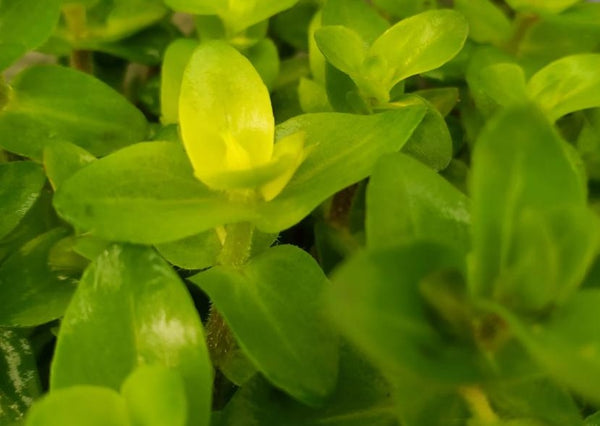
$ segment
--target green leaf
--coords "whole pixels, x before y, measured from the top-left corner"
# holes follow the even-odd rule
[[[49,256],[54,245],[67,234],[66,229],[56,228],[30,241],[9,257],[0,267],[0,297],[6,304],[0,312],[0,326],[34,326],[48,322],[62,316],[75,289],[76,279],[52,265]]]
[[[456,344],[440,333],[439,328],[430,323],[430,313],[420,295],[419,282],[430,274],[440,271],[461,271],[464,267],[460,258],[446,248],[430,243],[415,243],[392,248],[363,252],[344,264],[333,276],[333,288],[328,298],[331,315],[343,334],[374,361],[387,377],[401,379],[405,377],[429,382],[431,386],[444,386],[470,383],[478,378],[480,374],[475,366],[476,356],[472,348]]]
[[[451,112],[459,101],[460,94],[458,89],[455,87],[443,87],[441,88],[436,88],[419,90],[411,93],[412,95],[416,95],[422,98],[428,102],[437,109],[444,118]]]
[[[81,230],[90,231],[96,236],[109,240],[154,244],[173,241],[197,234],[223,224],[249,220],[257,215],[245,203],[228,200],[224,195],[210,190],[194,177],[190,163],[181,145],[169,142],[148,142],[134,145],[93,163],[77,173],[60,187],[55,195],[54,204],[58,213]]]
[[[207,268],[216,264],[216,261],[222,247],[221,243],[215,230],[210,230],[176,241],[156,245],[156,248],[163,257],[172,264],[179,267],[190,270]]]
[[[318,83],[312,80],[304,78],[301,78],[298,87],[298,95],[300,104],[303,112],[308,113],[327,112],[331,112],[332,108],[329,102],[325,88]]]
[[[440,243],[456,248],[459,252],[466,253],[470,245],[469,225],[470,221],[469,204],[467,197],[455,188],[443,178],[418,161],[398,152],[384,157],[377,164],[369,182],[367,193],[367,216],[365,224],[368,248],[381,248],[402,244],[417,239],[423,239]]]
[[[43,161],[45,170],[52,187],[56,190],[62,183],[76,172],[97,159],[87,151],[76,145],[66,142],[57,141],[52,144],[45,147],[43,154]]]
[[[0,164],[0,239],[4,237],[12,231],[16,227],[38,198],[45,182],[45,177],[42,168],[31,162],[19,161]]]
[[[527,90],[524,71],[519,65],[512,63],[498,63],[500,64],[491,65],[481,69],[478,81],[481,90],[494,102],[501,106],[506,107],[521,103],[527,102],[529,98]]]
[[[258,72],[267,88],[272,89],[275,81],[279,73],[280,63],[279,54],[276,45],[271,39],[266,38],[261,40],[243,52]]]
[[[284,424],[288,426],[313,426],[319,424],[325,424],[333,426],[398,426],[391,392],[391,386],[376,372],[374,368],[358,355],[355,350],[344,345],[340,354],[340,373],[335,392],[328,400],[326,405],[321,408],[312,408],[293,400],[272,387],[262,377],[257,377],[238,391],[222,412],[214,426],[278,426]]]
[[[596,403],[600,400],[600,325],[596,319],[598,308],[600,304],[600,291],[593,289],[586,289],[575,294],[565,305],[551,313],[548,319],[531,323],[523,322],[507,311],[497,308],[498,313],[502,315],[534,359],[545,369],[550,376]]]
[[[468,32],[468,24],[464,17],[456,11],[444,9],[425,12],[400,21],[380,36],[372,45],[369,53],[373,56],[379,56],[385,59],[391,72],[384,81],[389,89],[399,82],[411,76],[429,71],[437,68],[449,61],[458,54],[466,40]]]
[[[41,389],[34,355],[30,342],[17,331],[8,329],[0,329],[0,423],[9,425],[22,419],[35,398],[40,395]]]
[[[179,100],[184,70],[198,44],[197,41],[190,39],[178,39],[171,43],[165,52],[162,64],[161,75],[161,120],[162,124],[178,123],[179,119]]]
[[[39,46],[50,36],[58,20],[60,12],[61,0],[3,0],[0,4],[0,70],[4,69],[26,52]]]
[[[600,67],[600,54],[583,54],[563,58],[550,64],[532,76],[527,86],[528,94],[543,107],[553,121],[569,113],[579,110],[600,106],[600,75],[596,72]]]
[[[469,282],[473,293],[480,296],[492,296],[501,286],[510,285],[510,281],[504,283],[500,276],[521,256],[515,248],[515,240],[519,234],[518,225],[525,210],[530,210],[534,220],[548,210],[556,211],[585,206],[586,194],[572,163],[569,159],[563,142],[553,129],[549,121],[534,107],[525,105],[504,111],[491,120],[479,137],[473,156],[473,167],[471,176],[473,253],[471,274]],[[570,232],[577,232],[578,224],[565,223],[562,232],[567,239]],[[531,270],[533,280],[529,285],[545,290],[543,286],[539,286],[535,278],[536,268]],[[535,267],[543,269],[548,267],[540,258]]]
[[[119,389],[129,374],[142,364],[159,364],[177,371],[182,375],[188,400],[188,425],[208,424],[211,402],[212,372],[200,320],[190,297],[183,284],[172,270],[153,250],[143,247],[113,245],[102,253],[87,269],[82,279],[62,322],[51,370],[51,389],[55,390],[82,384],[104,386]]]
[[[185,426],[187,415],[187,401],[183,381],[180,374],[163,366],[157,365],[145,365],[139,367],[130,374],[123,384],[121,391],[122,395],[126,402],[132,425],[137,426]]]
[[[274,119],[268,91],[257,72],[246,58],[231,46],[221,41],[213,41],[202,45],[194,52],[184,73],[179,106],[180,126],[183,143],[194,168],[194,175],[212,187],[216,176],[227,172],[250,170],[267,164],[271,159],[273,151],[274,133]]]
[[[395,17],[401,18],[405,18],[435,7],[436,3],[429,0],[373,0],[373,4],[379,8]]]
[[[580,0],[506,0],[507,3],[514,9],[521,12],[533,12],[543,14],[557,14],[582,1]]]
[[[194,276],[190,280],[207,293],[225,319],[243,350],[259,370],[275,385],[300,400],[311,405],[322,403],[333,390],[337,374],[337,341],[332,332],[323,321],[321,296],[328,283],[326,276],[311,256],[294,246],[283,245],[272,248],[253,258],[241,268],[218,266]]]
[[[456,0],[454,4],[454,8],[465,16],[469,25],[469,37],[479,43],[490,43],[498,46],[511,36],[511,23],[500,7],[489,0]]]
[[[600,426],[600,412],[596,412],[596,413],[590,416],[585,419],[585,425],[583,426]]]
[[[326,26],[343,26],[357,33],[362,40],[369,45],[389,27],[389,23],[383,18],[371,7],[365,2],[361,0],[328,0],[323,7],[322,12],[322,24]]]
[[[92,386],[76,386],[52,392],[34,404],[27,416],[26,426],[63,426],[67,425],[90,426],[127,426],[131,425],[124,400],[118,393],[110,389]]]
[[[129,144],[143,140],[146,133],[147,124],[143,115],[121,95],[90,75],[70,69],[56,66],[40,66],[28,68],[15,79],[11,100],[0,114],[0,131],[4,136],[0,144],[4,149],[37,160],[41,160],[44,148],[56,141],[69,141],[81,147],[96,156],[102,156]]]
[[[331,64],[343,72],[351,76],[355,76],[361,73],[362,67],[366,56],[367,46],[358,34],[354,31],[346,27],[339,25],[333,26],[325,26],[320,28],[316,31],[314,36],[318,46],[323,54]]]

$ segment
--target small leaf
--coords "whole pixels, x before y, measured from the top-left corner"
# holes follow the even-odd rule
[[[360,74],[366,55],[367,47],[365,43],[356,32],[343,26],[338,25],[334,26],[325,26],[320,28],[316,31],[314,36],[318,46],[323,54],[331,64],[343,72],[351,76]]]
[[[459,53],[467,37],[468,31],[468,24],[462,15],[452,10],[443,9],[425,12],[400,21],[380,36],[372,45],[370,51],[371,55],[386,58],[388,65],[394,73],[385,80],[389,89],[399,82],[411,76],[435,69],[446,63]]]
[[[279,73],[280,65],[279,53],[275,44],[271,39],[266,38],[261,40],[243,52],[244,55],[248,58],[259,74],[264,83],[268,89],[272,89],[276,79]]]
[[[41,388],[35,358],[30,342],[17,331],[8,329],[0,329],[0,408],[0,423],[9,425],[21,421],[35,398],[41,394]]]
[[[596,72],[600,67],[600,54],[583,54],[563,58],[553,62],[532,76],[527,86],[528,93],[534,100],[540,104],[553,121],[567,114],[575,111],[600,106],[600,75]]]
[[[489,0],[456,0],[454,4],[454,9],[463,14],[467,20],[469,25],[469,37],[479,43],[491,43],[498,46],[511,36],[511,23],[500,7]]]
[[[580,2],[582,0],[507,0],[508,5],[514,9],[521,12],[533,12],[543,14],[557,14]]]
[[[183,284],[171,269],[153,250],[142,247],[113,245],[102,253],[87,269],[82,279],[62,322],[51,370],[51,390],[55,390],[82,384],[104,386],[119,389],[127,377],[137,366],[145,364],[159,364],[178,371],[182,376],[188,401],[188,425],[207,424],[210,412],[212,380],[212,372],[200,320],[190,297]]]
[[[27,416],[26,426],[63,426],[67,425],[90,426],[131,426],[124,399],[116,392],[110,389],[92,386],[76,386],[52,392],[34,404]]]
[[[0,164],[0,239],[4,237],[16,227],[38,198],[45,182],[45,177],[42,169],[37,165],[32,162],[20,161]]]
[[[66,229],[56,228],[30,241],[9,257],[0,267],[0,298],[6,304],[0,312],[0,325],[13,327],[34,326],[48,322],[62,316],[75,290],[76,279],[63,271],[58,270],[49,262],[50,251],[55,244],[67,234]]]
[[[68,178],[85,166],[97,159],[87,151],[82,148],[70,143],[57,141],[44,149],[43,157],[44,167],[49,180],[55,190],[59,186]]]
[[[12,99],[0,114],[0,132],[4,135],[0,144],[6,150],[41,161],[44,148],[56,141],[69,141],[81,147],[96,156],[102,156],[129,144],[143,140],[146,133],[147,124],[143,114],[119,94],[92,76],[72,69],[55,66],[39,66],[28,68],[17,77],[14,83]]]
[[[126,402],[132,425],[137,426],[185,426],[187,415],[187,402],[184,385],[181,375],[175,371],[159,365],[146,365],[139,367],[130,374],[123,384],[121,391],[122,395]]]
[[[175,266],[190,270],[199,269],[204,269],[215,265],[222,246],[217,234],[214,230],[210,230],[176,241],[156,245],[156,250],[168,261]]]
[[[184,145],[194,167],[194,171],[197,178],[211,186],[213,175],[233,171],[249,170],[266,164],[272,157],[274,138],[274,120],[268,91],[258,74],[249,61],[231,46],[223,42],[217,41],[203,44],[194,52],[184,73],[179,108],[181,132]]]
[[[318,265],[308,254],[293,246],[282,245],[274,247],[251,259],[248,264],[239,269],[225,266],[218,266],[192,277],[191,281],[207,292],[231,328],[241,347],[259,370],[274,384],[301,401],[312,405],[321,403],[333,390],[337,373],[337,341],[331,331],[323,321],[320,296],[328,284],[327,279]]]
[[[390,247],[417,239],[422,239],[442,243],[455,248],[460,252],[466,253],[469,248],[469,225],[470,221],[469,204],[467,197],[430,169],[417,161],[401,153],[384,156],[378,163],[369,182],[367,193],[367,217],[366,221],[367,243],[370,248]]]
[[[343,26],[357,33],[362,40],[369,45],[389,27],[389,23],[377,13],[375,9],[371,7],[365,2],[361,0],[328,0],[323,7],[322,12],[322,24],[326,26]]]
[[[162,124],[179,123],[179,104],[180,92],[185,68],[198,45],[197,41],[189,39],[178,39],[171,43],[165,52],[162,64],[161,75],[161,120]]]
[[[298,95],[300,104],[304,113],[331,112],[332,108],[329,102],[325,88],[316,82],[305,78],[301,78],[298,87]]]
[[[527,91],[524,71],[519,65],[512,63],[498,63],[500,64],[491,65],[481,69],[478,82],[481,90],[500,106],[506,107],[526,102],[529,99]]]

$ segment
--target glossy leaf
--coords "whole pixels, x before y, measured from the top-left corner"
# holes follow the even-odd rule
[[[199,317],[183,284],[172,270],[153,250],[142,247],[113,245],[102,253],[87,269],[82,279],[62,322],[51,371],[51,389],[55,390],[77,385],[96,385],[119,389],[127,377],[137,366],[145,364],[159,364],[178,371],[182,376],[188,401],[188,425],[207,424],[210,411],[212,380],[211,367]]]
[[[171,43],[165,52],[162,65],[161,74],[161,121],[163,124],[178,123],[179,119],[179,100],[184,70],[198,44],[197,41],[189,39],[178,39]]]
[[[62,316],[68,304],[75,289],[76,280],[73,276],[55,268],[50,259],[50,251],[55,244],[66,235],[66,229],[56,228],[30,241],[9,257],[0,267],[0,299],[4,301],[2,310],[0,310],[0,325],[16,327],[40,325]]]
[[[20,161],[0,164],[0,239],[4,237],[15,228],[35,202],[39,196],[45,181],[45,177],[42,169],[37,165],[32,162]]]
[[[40,66],[29,68],[19,75],[13,85],[13,92],[10,102],[0,114],[0,131],[4,136],[0,144],[4,149],[37,160],[41,160],[44,148],[56,141],[69,141],[81,147],[96,156],[102,156],[129,144],[143,140],[147,124],[143,115],[122,96],[92,76],[71,69],[55,66]]]
[[[232,47],[223,42],[211,42],[202,45],[194,52],[184,73],[179,108],[181,132],[184,145],[193,165],[196,177],[212,187],[215,176],[230,171],[239,171],[252,169],[267,164],[271,158],[273,150],[274,120],[268,91],[257,72],[246,58]],[[235,73],[228,72],[236,69]]]
[[[386,78],[389,90],[398,82],[411,76],[435,69],[452,59],[462,48],[468,33],[468,25],[464,17],[456,11],[444,9],[426,12],[416,15],[399,22],[389,29],[374,42],[370,50],[370,55],[383,57],[392,73]]]
[[[54,199],[54,204],[59,214],[82,230],[91,231],[94,235],[109,240],[154,244],[177,240],[211,229],[218,225],[251,219],[256,216],[250,207],[246,207],[243,203],[231,201],[219,193],[210,190],[195,178],[189,161],[181,145],[168,142],[149,142],[131,146],[103,159],[97,161],[77,173],[60,187]]]
[[[308,254],[293,246],[283,245],[274,247],[251,259],[248,264],[239,269],[225,266],[218,266],[192,277],[191,281],[207,293],[227,322],[241,347],[258,369],[275,385],[300,400],[311,405],[321,403],[333,390],[337,374],[337,341],[332,332],[323,321],[321,296],[329,282],[318,265]]]
[[[528,83],[527,88],[529,95],[539,103],[548,114],[553,121],[569,113],[579,110],[600,106],[600,77],[596,71],[600,68],[600,54],[585,54],[565,57],[550,64],[535,74]]]
[[[76,386],[52,392],[39,401],[35,403],[27,416],[26,426],[60,426],[69,425],[92,426],[129,426],[130,423],[125,402],[118,393],[110,389],[92,386]]]
[[[237,392],[218,418],[215,426],[276,426],[284,424],[290,426],[312,426],[318,424],[326,424],[334,426],[398,426],[396,416],[391,386],[376,372],[374,368],[358,355],[355,350],[346,346],[342,346],[340,361],[340,373],[335,393],[331,396],[326,405],[320,408],[312,408],[293,400],[270,386],[263,378],[257,377]]]
[[[183,381],[180,374],[175,371],[159,365],[144,365],[136,369],[124,382],[121,391],[132,421],[132,425],[147,426],[185,426],[187,414],[187,400]]]
[[[43,161],[45,170],[49,180],[55,190],[59,186],[76,172],[97,159],[87,151],[82,148],[70,143],[58,141],[45,147],[43,154]]]
[[[556,210],[585,205],[586,193],[560,139],[542,113],[529,105],[510,109],[500,114],[490,121],[478,140],[474,154],[471,181],[472,206],[473,260],[470,280],[471,290],[478,295],[491,295],[497,286],[504,285],[499,277],[505,268],[510,268],[511,259],[518,259],[519,255],[514,248],[518,222],[526,209],[531,209],[533,214],[540,214],[549,209]],[[540,258],[537,268],[547,268]]]
[[[455,10],[463,14],[467,20],[469,25],[469,37],[479,43],[491,43],[495,45],[499,45],[510,37],[511,33],[511,22],[501,9],[490,0],[455,0]]]
[[[460,271],[463,267],[457,255],[432,243],[417,243],[386,249],[364,252],[354,257],[333,275],[333,288],[328,297],[330,314],[344,335],[372,359],[387,377],[414,377],[432,384],[443,385],[469,383],[477,379],[476,356],[469,347],[452,344],[429,321],[427,308],[420,294],[419,283],[426,276],[439,271]]]
[[[367,234],[367,243],[370,248],[388,247],[419,239],[442,243],[455,248],[464,253],[469,249],[469,225],[470,221],[469,204],[467,197],[422,163],[403,154],[399,153],[383,157],[378,163],[369,182],[367,194],[367,217],[365,226]]]
[[[50,36],[58,20],[60,12],[61,0],[4,0],[0,5],[0,70],[4,69],[26,52],[39,46]]]
[[[30,342],[16,330],[0,329],[0,423],[9,425],[21,421],[34,399],[40,395],[41,388],[34,355]]]
[[[277,140],[300,131],[305,134],[305,150],[307,156],[288,184],[278,196],[270,202],[259,205],[260,215],[255,221],[256,225],[265,232],[277,232],[293,225],[310,213],[317,205],[336,192],[368,176],[376,160],[383,154],[400,150],[423,117],[424,111],[421,106],[413,106],[398,110],[367,116],[333,113],[308,114],[296,117],[277,127]]]

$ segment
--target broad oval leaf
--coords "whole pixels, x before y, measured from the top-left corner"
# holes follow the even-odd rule
[[[67,233],[66,229],[56,228],[35,238],[27,243],[7,258],[0,267],[0,298],[3,302],[3,306],[0,312],[0,326],[7,326],[18,327],[39,325],[61,317],[64,313],[75,289],[76,277],[52,265],[50,255],[52,249]]]
[[[0,329],[0,408],[0,424],[16,424],[23,419],[28,409],[41,392],[41,387],[33,351],[30,342],[16,330]]]
[[[52,392],[34,404],[27,416],[26,426],[64,426],[68,425],[89,426],[131,426],[124,399],[116,392],[110,389],[92,386],[76,386]]]
[[[249,220],[256,217],[252,207],[240,202],[228,200],[224,195],[210,190],[194,177],[189,160],[180,144],[167,142],[148,142],[131,146],[89,165],[77,173],[59,188],[54,199],[54,205],[59,214],[79,229],[92,232],[96,236],[109,240],[153,244],[172,241],[191,236],[223,224]]]
[[[229,325],[242,349],[260,371],[275,385],[301,401],[313,405],[321,403],[333,390],[337,375],[337,339],[324,321],[321,297],[329,282],[320,267],[310,255],[294,246],[284,245],[272,248],[253,258],[241,268],[218,266],[194,276],[190,280],[208,294]]]
[[[527,85],[527,91],[532,98],[542,106],[553,121],[569,113],[579,110],[600,106],[600,74],[598,70],[600,66],[600,54],[584,54],[565,57],[553,62],[533,75]]]
[[[184,73],[179,104],[180,125],[183,142],[194,168],[195,175],[210,186],[213,176],[229,171],[248,170],[264,165],[271,159],[274,139],[274,119],[268,91],[261,78],[250,62],[232,46],[220,41],[202,44],[193,54]]]
[[[72,69],[56,66],[39,66],[29,68],[17,76],[14,82],[12,95],[4,110],[0,112],[0,132],[3,136],[0,146],[9,151],[41,161],[44,148],[56,141],[69,141],[83,148],[96,156],[102,156],[124,146],[143,140],[147,129],[147,123],[142,113],[126,100],[123,96],[92,76]]]
[[[337,68],[347,74],[352,75],[360,74],[363,63],[365,59],[367,47],[365,43],[355,31],[339,25],[321,27],[314,34],[315,39],[320,50],[330,63]]]
[[[439,175],[418,161],[400,153],[384,156],[377,164],[371,177],[367,191],[367,210],[366,223],[367,243],[370,248],[389,247],[418,239],[422,239],[442,243],[455,248],[460,252],[467,253],[470,243],[469,226],[470,222],[469,201],[466,196]]]
[[[381,35],[372,45],[370,51],[371,55],[384,57],[392,73],[387,79],[389,90],[398,82],[408,77],[438,68],[456,56],[462,48],[468,33],[468,25],[466,19],[459,13],[452,10],[443,9],[425,12],[400,21]]]
[[[179,119],[179,105],[180,91],[183,78],[184,70],[198,44],[197,41],[189,39],[178,39],[171,43],[165,52],[162,63],[161,76],[161,90],[160,94],[161,104],[161,122],[164,124],[178,123]]]
[[[38,198],[45,182],[45,178],[44,173],[41,167],[32,162],[20,161],[0,164],[0,240],[16,227]]]
[[[136,367],[146,364],[159,364],[178,371],[183,378],[188,402],[188,425],[208,424],[210,412],[212,381],[212,372],[201,323],[187,290],[173,270],[152,249],[136,246],[114,245],[107,249],[87,268],[62,322],[51,370],[51,389],[55,390],[77,385],[90,385],[103,386],[119,389],[127,377]]]

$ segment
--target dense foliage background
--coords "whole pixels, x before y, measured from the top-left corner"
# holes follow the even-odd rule
[[[594,426],[600,420],[600,325],[600,3],[575,0],[0,0],[0,263],[0,425],[216,426],[325,425],[346,426]]]

